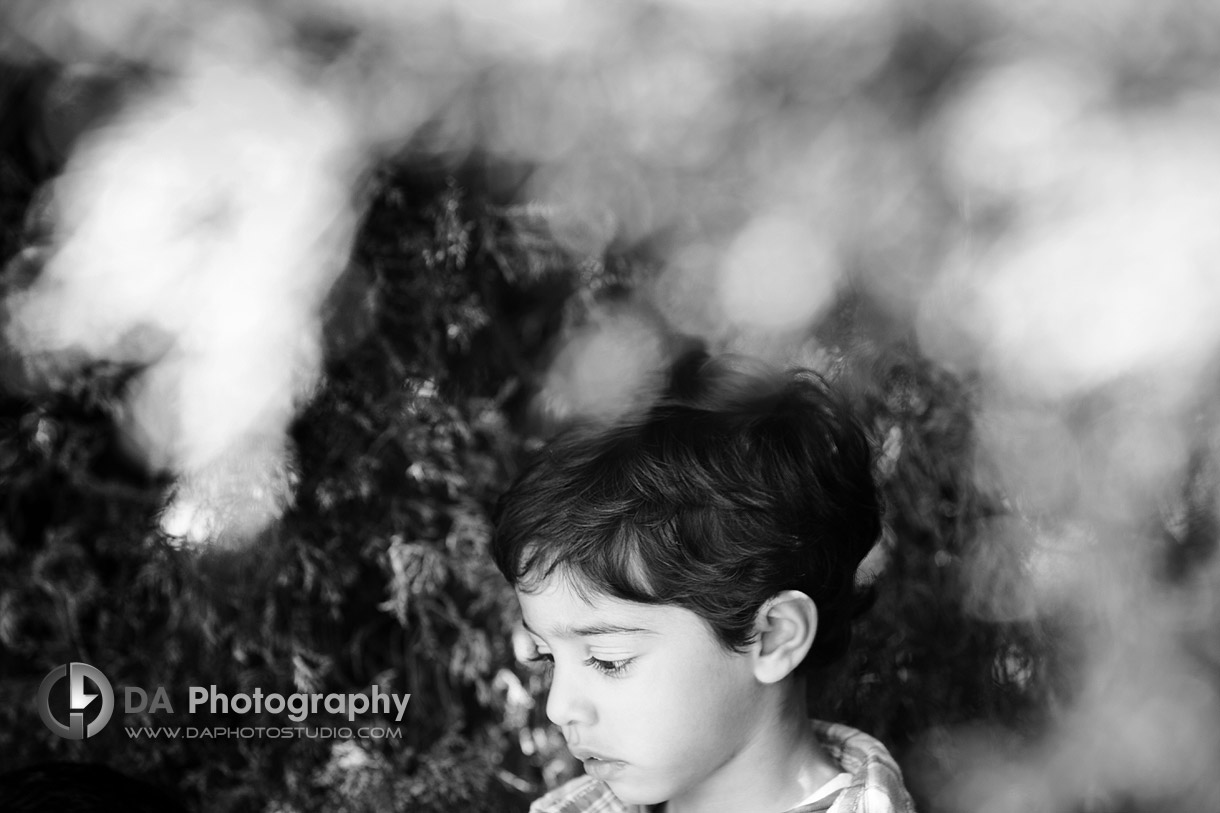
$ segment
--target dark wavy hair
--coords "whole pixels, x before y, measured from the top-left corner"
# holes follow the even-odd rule
[[[682,606],[705,619],[723,645],[738,652],[753,640],[755,615],[764,602],[787,588],[805,592],[820,612],[815,643],[801,667],[828,665],[848,650],[852,620],[863,603],[855,585],[857,567],[879,537],[881,521],[870,440],[846,403],[817,375],[800,369],[783,373],[755,362],[694,352],[674,365],[667,392],[643,415],[618,425],[571,427],[543,449],[498,502],[492,548],[496,564],[511,584],[527,592],[559,569],[585,597],[599,593],[634,602]]]

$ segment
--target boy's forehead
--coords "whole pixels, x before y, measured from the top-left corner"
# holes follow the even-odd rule
[[[578,590],[567,579],[552,576],[529,590],[516,589],[526,629],[542,637],[568,638],[615,634],[661,634],[673,625],[677,614],[688,612],[675,607],[647,605],[618,599],[601,593]]]

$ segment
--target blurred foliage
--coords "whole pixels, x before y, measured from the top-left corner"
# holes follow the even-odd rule
[[[812,687],[814,707],[822,715],[845,719],[887,741],[907,766],[924,757],[927,733],[982,719],[1032,732],[1040,727],[1057,687],[1055,632],[1049,621],[1032,618],[1003,623],[971,613],[965,599],[971,588],[968,563],[980,543],[979,527],[990,518],[1006,512],[1002,495],[981,489],[976,470],[977,443],[972,422],[977,387],[952,376],[909,349],[861,347],[847,354],[842,381],[882,442],[881,474],[888,528],[877,553],[884,563],[874,586],[877,599],[858,627],[850,654]],[[989,556],[1009,556],[1008,569],[1019,569],[1017,551],[989,551]],[[918,771],[907,771],[918,792]]]
[[[612,245],[605,257],[577,257],[560,247],[537,212],[517,199],[530,169],[478,154],[443,162],[408,146],[367,180],[368,209],[351,263],[325,303],[326,366],[323,381],[292,427],[297,479],[294,507],[252,545],[191,550],[163,537],[157,522],[173,483],[136,465],[114,427],[133,370],[96,362],[39,389],[24,383],[20,358],[0,357],[0,765],[17,767],[49,760],[96,761],[178,790],[198,809],[267,811],[524,810],[529,799],[573,770],[540,713],[543,679],[515,663],[510,644],[516,606],[486,554],[491,504],[544,424],[529,407],[562,336],[598,301],[652,281],[648,247]],[[1015,511],[1008,495],[980,471],[975,422],[980,384],[937,365],[920,351],[909,313],[866,283],[897,257],[916,266],[891,278],[916,287],[944,235],[923,221],[956,218],[919,128],[978,56],[980,18],[952,3],[927,17],[895,20],[894,46],[864,91],[892,115],[913,187],[909,234],[860,247],[860,274],[808,337],[878,436],[889,523],[873,610],[861,621],[852,655],[813,686],[816,713],[869,730],[889,744],[907,770],[923,810],[934,810],[928,777],[951,771],[936,746],[955,726],[984,720],[1035,736],[1070,699],[1077,634],[1064,619],[1019,611],[1000,619],[970,612],[971,564],[997,538],[979,529]],[[116,686],[217,686],[218,691],[359,691],[372,685],[413,695],[399,741],[131,740],[116,723],[85,743],[60,740],[42,726],[32,701],[43,675],[69,659],[98,664]],[[62,162],[64,146],[45,138],[36,112],[55,66],[0,67],[0,218],[1,294],[19,289],[35,276],[44,232],[36,199]],[[1164,534],[1166,579],[1173,582],[1215,554],[1215,448],[1197,454]],[[236,725],[239,718],[178,712],[175,725]],[[965,213],[989,229],[1010,214],[998,205]],[[1020,551],[995,548],[987,557],[1018,570]],[[151,715],[132,715],[126,725],[164,724]]]
[[[449,171],[411,171],[389,165],[369,181],[370,207],[351,267],[326,302],[328,352],[324,383],[292,428],[299,477],[294,508],[254,545],[199,552],[175,545],[158,530],[159,515],[172,482],[143,472],[126,451],[114,423],[131,370],[95,363],[49,389],[23,385],[19,359],[6,357],[6,387],[0,399],[0,497],[5,505],[0,533],[0,751],[5,767],[55,759],[99,761],[181,790],[204,810],[430,810],[523,808],[538,777],[505,722],[509,645],[514,602],[486,553],[489,507],[512,470],[521,439],[508,420],[545,340],[553,333],[572,286],[567,257],[542,240],[529,240],[529,223],[489,198],[473,198]],[[219,691],[358,692],[370,686],[413,695],[399,740],[345,742],[248,740],[139,742],[128,739],[117,724],[85,743],[59,740],[42,727],[31,699],[43,674],[68,659],[101,664],[114,686],[169,687],[179,725],[225,725],[225,716],[192,721],[175,689],[216,684]],[[19,137],[2,157],[5,253],[22,246],[24,212],[41,178]],[[4,281],[9,292],[28,280],[13,263]],[[249,726],[276,722],[269,716],[240,718]],[[150,723],[153,714],[125,718],[128,725]],[[342,722],[311,716],[310,726]],[[393,723],[369,716],[364,725]]]

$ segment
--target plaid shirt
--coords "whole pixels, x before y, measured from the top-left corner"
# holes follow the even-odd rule
[[[789,813],[915,813],[913,804],[903,784],[901,771],[882,743],[867,734],[845,725],[811,721],[819,741],[833,760],[852,776],[850,785],[828,799],[794,808]],[[646,813],[647,808],[623,804],[606,785],[587,776],[582,775],[532,803],[529,813]]]

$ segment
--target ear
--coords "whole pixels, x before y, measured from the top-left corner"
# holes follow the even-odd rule
[[[816,605],[807,594],[795,590],[787,590],[776,594],[759,608],[755,621],[756,640],[754,650],[754,675],[762,683],[776,683],[791,674],[802,661],[812,646],[817,631],[818,615]]]

